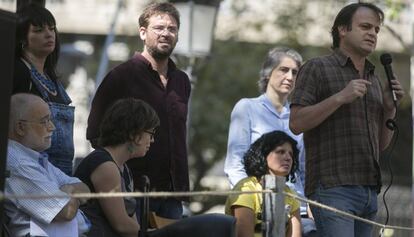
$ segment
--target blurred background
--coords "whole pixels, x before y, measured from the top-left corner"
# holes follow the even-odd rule
[[[187,72],[191,79],[193,86],[189,117],[188,132],[189,161],[192,190],[228,190],[229,186],[223,171],[224,158],[226,154],[228,130],[231,110],[237,101],[244,97],[255,97],[259,94],[257,86],[261,64],[269,48],[284,45],[296,49],[306,59],[329,53],[331,44],[330,29],[336,14],[344,5],[356,1],[336,0],[212,0],[184,1],[170,1],[180,6],[182,24],[180,30],[179,41],[173,57],[179,67]],[[131,57],[135,51],[142,51],[142,43],[138,36],[138,17],[144,7],[154,1],[144,0],[45,0],[45,5],[56,18],[61,44],[61,53],[58,68],[61,78],[76,107],[75,116],[75,156],[79,160],[91,150],[89,143],[85,138],[86,125],[91,98],[103,77],[110,69]],[[390,156],[381,158],[381,167],[383,171],[383,191],[390,181],[389,163],[394,175],[394,183],[386,197],[390,213],[390,225],[412,226],[412,159],[413,148],[412,95],[414,75],[414,2],[410,0],[378,0],[373,2],[382,8],[386,14],[385,21],[380,33],[376,52],[369,57],[377,68],[376,72],[385,80],[383,68],[379,61],[379,55],[385,52],[391,53],[393,57],[393,67],[407,94],[399,108],[397,121],[400,131],[396,145]],[[208,212],[223,212],[225,197],[209,197],[194,197],[188,207],[193,214]],[[15,12],[17,0],[0,0],[0,9]],[[379,197],[379,221],[384,223],[385,215],[381,193]],[[412,236],[408,231],[387,231],[386,236]]]

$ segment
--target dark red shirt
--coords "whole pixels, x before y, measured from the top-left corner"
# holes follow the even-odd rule
[[[191,85],[188,76],[182,71],[176,68],[175,64],[170,59],[168,65],[168,82],[165,89],[158,74],[152,67],[149,61],[144,58],[141,54],[137,53],[133,58],[111,70],[106,76],[100,85],[96,93],[92,102],[91,111],[88,119],[87,138],[95,147],[99,132],[99,127],[103,116],[107,108],[118,99],[131,97],[143,100],[153,107],[157,113],[160,119],[160,126],[157,130],[155,137],[155,142],[151,145],[150,149],[145,157],[128,160],[128,165],[132,171],[135,183],[138,182],[137,178],[145,174],[150,178],[152,191],[189,191],[189,184],[187,154],[186,143],[186,131],[187,109],[188,102],[191,90]]]

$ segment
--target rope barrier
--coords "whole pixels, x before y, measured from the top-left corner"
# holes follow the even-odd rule
[[[246,194],[267,193],[269,194],[275,192],[271,190],[263,190],[261,191],[204,191],[182,192],[145,192],[147,193],[139,192],[119,192],[97,193],[80,193],[66,194],[44,195],[39,194],[21,195],[6,195],[0,191],[0,201],[7,199],[36,199],[59,198],[65,198],[69,197],[76,198],[103,198],[126,197],[133,197],[137,198],[146,197],[154,198],[167,197],[179,197],[210,196],[224,196]],[[398,230],[413,231],[414,228],[401,226],[385,225],[377,222],[362,218],[346,212],[317,202],[288,192],[283,192],[283,194],[289,196],[302,202],[328,210],[340,215],[347,217],[379,227],[386,229],[393,229]]]
[[[411,231],[414,230],[414,228],[408,227],[394,226],[390,225],[386,225],[366,219],[363,218],[346,212],[326,205],[319,203],[315,201],[304,198],[300,196],[285,192],[283,193],[288,196],[289,196],[298,200],[302,202],[305,202],[311,205],[326,209],[335,213],[338,214],[354,219],[376,226],[386,229],[394,229]]]
[[[0,201],[6,199],[36,199],[59,198],[65,198],[69,197],[78,198],[102,198],[125,197],[136,197],[134,198],[147,197],[155,198],[164,197],[182,197],[205,196],[220,196],[237,195],[244,194],[267,193],[272,193],[272,190],[265,190],[261,191],[206,191],[184,192],[129,192],[119,192],[97,193],[84,193],[62,194],[43,195],[41,194],[17,195],[5,195],[2,193],[0,193]]]

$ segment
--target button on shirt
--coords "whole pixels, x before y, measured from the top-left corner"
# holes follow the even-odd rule
[[[254,98],[245,98],[240,100],[235,106],[231,115],[231,121],[229,130],[228,147],[224,170],[230,181],[232,187],[236,185],[240,180],[247,177],[242,160],[245,153],[254,142],[264,134],[275,130],[282,131],[286,133],[298,142],[297,148],[299,149],[299,168],[296,174],[296,183],[286,183],[299,194],[303,196],[304,192],[304,187],[303,185],[305,169],[305,154],[302,134],[298,135],[293,134],[289,128],[289,124],[290,108],[287,102],[280,113],[276,110],[266,95],[262,94],[261,96]],[[306,214],[306,205],[301,206],[301,213]]]
[[[8,142],[7,168],[10,172],[10,177],[6,179],[5,186],[5,195],[33,195],[37,194],[44,195],[51,195],[53,194],[62,195],[66,194],[59,189],[63,185],[68,184],[81,183],[79,179],[68,176],[47,161],[47,156],[28,148],[17,142],[9,139]],[[5,202],[6,215],[10,218],[10,223],[9,227],[13,237],[24,236],[30,232],[30,221],[34,222],[41,228],[50,224],[55,217],[68,202],[71,198],[68,197],[64,198],[30,199],[10,199]]]

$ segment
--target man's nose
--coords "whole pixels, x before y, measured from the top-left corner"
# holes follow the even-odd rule
[[[49,131],[54,131],[56,127],[55,127],[54,123],[50,120],[48,128]]]
[[[55,35],[55,31],[52,29],[46,28],[46,32],[48,37],[51,37]]]

